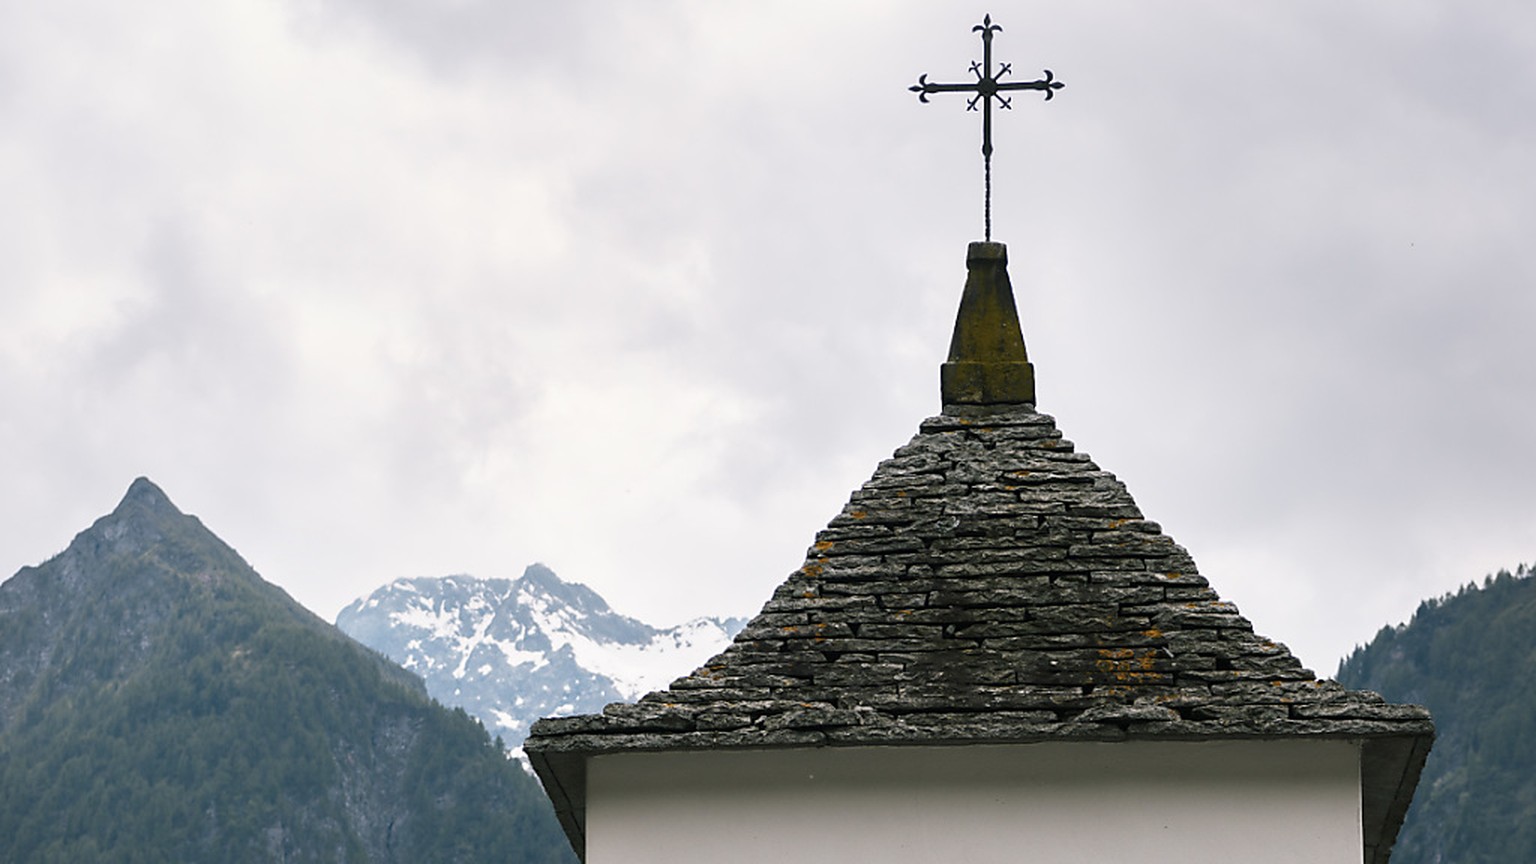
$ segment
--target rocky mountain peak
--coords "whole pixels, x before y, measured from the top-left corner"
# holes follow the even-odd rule
[[[82,555],[98,561],[105,556],[125,555],[136,556],[153,547],[164,538],[171,524],[188,519],[158,486],[145,477],[139,477],[133,482],[113,512],[96,520],[90,528],[76,536],[65,554],[67,558]]]
[[[256,578],[244,560],[193,516],[182,513],[156,484],[144,477],[135,479],[113,512],[96,520],[91,527],[76,535],[65,551],[40,567],[24,569],[19,577],[31,572],[76,589],[103,579],[119,582],[125,579],[154,582],[166,579],[189,578],[203,582],[231,577],[248,581]]]
[[[124,497],[112,514],[123,516],[137,512],[149,513],[161,516],[182,515],[180,511],[173,505],[162,489],[146,477],[140,476],[132,482]]]
[[[16,708],[40,697],[39,684],[20,686],[20,681],[45,682],[57,692],[82,691],[135,674],[161,649],[168,624],[194,604],[213,601],[210,591],[236,590],[241,596],[256,595],[293,610],[299,608],[278,589],[263,582],[238,555],[196,519],[179,511],[160,488],[142,476],[133,482],[116,508],[76,535],[65,550],[40,565],[21,568],[0,590],[0,657],[0,732],[20,719]],[[317,627],[324,623],[301,611]]]
[[[528,566],[517,581],[523,590],[557,600],[592,615],[612,615],[612,610],[603,598],[584,584],[562,580],[553,570],[540,562]]]

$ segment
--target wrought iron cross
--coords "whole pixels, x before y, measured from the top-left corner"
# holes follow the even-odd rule
[[[1050,100],[1056,91],[1065,85],[1054,80],[1051,70],[1044,70],[1044,79],[1026,82],[1000,82],[999,79],[1011,72],[1011,64],[1003,63],[993,74],[991,45],[994,32],[1002,31],[1000,25],[993,24],[988,13],[982,23],[973,27],[973,32],[980,32],[983,41],[984,57],[981,63],[971,62],[970,71],[977,76],[976,82],[965,84],[944,84],[927,82],[925,72],[909,90],[918,93],[920,102],[928,103],[928,94],[944,92],[960,92],[977,94],[968,101],[967,110],[975,111],[980,102],[983,118],[982,141],[981,151],[984,159],[984,216],[985,240],[990,241],[991,220],[990,209],[991,190],[990,173],[990,161],[993,148],[991,140],[991,118],[992,100],[996,97],[1002,109],[1011,109],[1011,99],[1003,95],[1003,91],[1032,90],[1043,90],[1045,100]]]

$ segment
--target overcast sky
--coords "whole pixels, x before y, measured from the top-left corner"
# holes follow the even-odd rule
[[[1003,26],[993,53],[1027,80],[1049,67],[1067,87],[1048,103],[1028,92],[995,117],[994,238],[1005,243],[1043,409],[1191,553],[1220,593],[1319,672],[1428,597],[1536,557],[1536,6],[1515,0],[1090,0],[1074,3],[833,2],[377,0],[0,1],[0,572],[43,561],[116,503],[135,476],[148,475],[272,580],[323,617],[392,579],[458,573],[510,578],[538,560],[650,623],[756,611],[858,485],[939,406],[938,379],[963,281],[966,243],[981,237],[979,119],[951,94],[921,105],[906,88],[916,80],[967,81],[983,12]]]

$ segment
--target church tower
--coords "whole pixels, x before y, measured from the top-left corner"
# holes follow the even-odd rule
[[[1053,418],[1036,410],[1035,383],[1008,279],[1006,247],[989,239],[968,247],[966,280],[947,362],[941,366],[941,410],[874,472],[811,544],[805,560],[724,652],[666,689],[592,715],[539,720],[524,746],[573,846],[587,864],[618,862],[1013,862],[1068,864],[1175,856],[1187,864],[1308,862],[1318,864],[1385,864],[1434,736],[1429,713],[1315,677],[1280,643],[1264,637],[1206,581],[1187,552],[1142,513],[1123,484],[1062,436]]]

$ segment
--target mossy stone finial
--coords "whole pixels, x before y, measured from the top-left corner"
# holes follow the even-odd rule
[[[1036,403],[1034,369],[1028,358],[1007,271],[1006,247],[1003,243],[971,242],[967,254],[967,278],[951,342],[948,361],[941,366],[941,392],[944,406],[1007,406]]]

